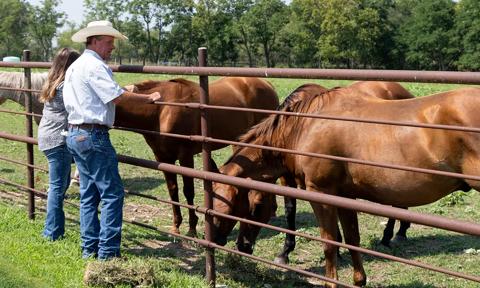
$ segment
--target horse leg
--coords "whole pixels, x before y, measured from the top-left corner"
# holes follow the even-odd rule
[[[406,233],[411,224],[410,222],[402,220],[401,222],[400,220],[400,227],[396,235],[394,240],[397,241],[406,241],[407,239]],[[407,208],[406,208],[404,209],[409,209]]]
[[[358,247],[360,243],[360,237],[358,223],[357,212],[355,211],[344,209],[339,208],[338,213],[342,226],[344,234],[345,243]],[[362,258],[361,253],[357,251],[353,250],[349,250],[352,260],[354,271],[353,278],[355,286],[362,286],[366,285],[366,274],[363,267]]]
[[[386,226],[383,232],[383,236],[381,242],[381,244],[387,247],[390,247],[390,240],[392,239],[394,231],[395,219],[393,218],[389,218]]]
[[[183,192],[188,204],[193,206],[194,202],[194,181],[192,177],[182,176],[184,186],[183,187]],[[197,233],[196,228],[198,222],[198,218],[196,214],[194,209],[189,209],[189,230],[187,233],[188,236],[196,237]],[[180,158],[180,162],[181,166],[192,168],[194,168],[193,154],[188,156]]]
[[[314,211],[315,215],[320,227],[320,232],[321,238],[334,241],[336,240],[338,227],[337,220],[337,208],[332,206],[320,204],[311,202],[311,205]],[[323,247],[325,258],[325,276],[329,278],[334,280],[338,280],[337,269],[337,246],[333,244],[324,242]],[[325,283],[325,287],[336,288],[337,284],[329,282]]]
[[[287,229],[294,231],[296,230],[296,225],[295,221],[296,215],[296,198],[284,197],[285,216],[287,224]],[[274,262],[280,264],[285,264],[289,263],[289,253],[293,251],[296,245],[295,235],[286,233],[285,237],[284,246],[282,252],[275,257]]]
[[[296,231],[296,198],[284,197],[284,204],[286,223],[287,221],[287,227],[289,230]],[[282,252],[277,255],[274,260],[275,263],[284,264],[289,263],[289,253],[293,251],[296,245],[295,235],[286,233],[285,237],[284,246]],[[289,174],[287,174],[280,177],[280,181],[283,186],[294,187],[292,188],[298,187],[293,176]]]
[[[170,197],[170,200],[177,202],[179,202],[178,187],[177,179],[177,175],[173,173],[165,172],[164,173]],[[181,213],[180,207],[176,205],[172,205],[173,213],[173,225],[171,229],[171,232],[179,234],[180,233],[179,228],[181,224],[183,219]]]

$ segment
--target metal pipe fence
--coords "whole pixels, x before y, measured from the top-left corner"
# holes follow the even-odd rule
[[[249,180],[208,172],[210,154],[209,143],[219,143],[227,145],[237,145],[301,155],[402,170],[476,180],[480,180],[479,176],[410,167],[321,154],[307,153],[291,150],[236,142],[208,137],[208,124],[206,120],[206,114],[209,109],[221,109],[262,113],[279,114],[335,120],[391,125],[397,125],[433,129],[444,129],[478,133],[480,128],[377,120],[373,119],[360,119],[265,110],[216,106],[208,104],[208,76],[237,76],[318,79],[373,80],[442,83],[480,84],[480,73],[476,72],[389,71],[377,70],[309,69],[242,68],[145,66],[113,65],[112,70],[116,72],[195,75],[200,77],[201,103],[172,103],[158,102],[157,105],[171,105],[184,106],[201,110],[201,135],[183,135],[132,129],[120,127],[115,128],[140,133],[153,133],[164,136],[182,138],[203,143],[203,166],[205,171],[201,172],[193,169],[126,156],[118,155],[120,162],[138,166],[180,174],[204,180],[205,197],[204,202],[205,207],[192,206],[131,192],[126,193],[195,210],[206,215],[205,240],[193,238],[163,231],[168,234],[197,242],[206,248],[206,279],[213,287],[215,283],[215,266],[214,249],[219,249],[251,258],[255,260],[291,270],[309,276],[348,287],[352,286],[286,265],[278,264],[217,245],[212,242],[212,216],[226,217],[230,219],[257,225],[277,231],[297,235],[351,249],[376,256],[470,280],[480,282],[480,277],[452,271],[370,250],[320,238],[297,232],[232,216],[222,214],[212,210],[212,194],[211,181],[220,182],[284,196],[288,196],[377,215],[389,217],[466,234],[480,236],[480,225],[473,223],[413,212],[383,205],[316,193],[311,194],[302,190]],[[0,62],[0,67],[10,67],[25,68],[27,80],[31,68],[50,68],[51,62],[25,62],[11,63]],[[24,142],[30,145],[37,144],[31,134],[26,136],[13,135],[0,131],[0,138]],[[0,110],[1,112],[27,115],[27,132],[31,131],[32,113],[27,110],[31,103],[26,103],[27,113],[23,113]],[[199,51],[200,65],[206,66],[206,50]],[[29,179],[28,187],[19,185],[33,195],[37,193]],[[29,178],[34,169],[33,160],[29,158],[27,163]],[[133,221],[125,221],[155,230],[159,229]],[[30,100],[32,92],[39,92],[31,89],[18,89],[29,94]],[[29,204],[29,215],[34,216],[34,204]],[[0,182],[5,182],[4,178]]]

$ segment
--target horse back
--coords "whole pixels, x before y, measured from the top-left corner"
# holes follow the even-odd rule
[[[366,94],[383,99],[388,100],[392,100],[409,99],[414,98],[414,95],[410,93],[410,92],[397,82],[377,81],[357,81],[350,85],[349,87],[360,91]]]
[[[249,108],[273,110],[279,105],[278,97],[272,85],[268,82],[259,78],[247,77],[225,77],[213,82],[209,88],[210,92],[210,97],[211,103],[221,106],[247,107]]]
[[[302,129],[295,129],[302,134],[290,148],[302,151],[414,167],[476,175],[480,175],[480,137],[478,133],[367,123],[355,123],[347,121],[304,119]],[[415,206],[430,203],[454,191],[465,187],[465,181],[472,187],[480,188],[478,183],[443,176],[426,174],[323,159],[298,156],[286,156],[290,171],[294,171],[305,179],[306,183],[313,183],[317,187],[334,187],[351,197],[362,198],[386,204],[404,207]],[[359,118],[460,126],[480,127],[480,117],[476,107],[480,106],[480,88],[465,88],[416,99],[400,101],[389,101],[364,97],[356,97],[354,105],[347,95],[336,95],[324,103],[320,113]],[[346,93],[348,89],[339,92]],[[337,108],[344,107],[344,111]]]

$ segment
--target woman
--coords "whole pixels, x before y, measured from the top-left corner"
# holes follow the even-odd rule
[[[48,239],[53,241],[58,239],[64,235],[65,218],[63,208],[63,204],[64,196],[70,181],[70,176],[72,157],[67,148],[63,131],[67,130],[67,113],[64,106],[63,99],[63,83],[66,70],[80,55],[77,51],[69,48],[63,48],[57,54],[53,60],[52,66],[48,74],[47,80],[43,86],[40,96],[40,101],[44,103],[43,115],[38,128],[38,145],[40,150],[44,152],[48,160],[49,170],[49,186],[47,204],[47,213],[43,236]]]

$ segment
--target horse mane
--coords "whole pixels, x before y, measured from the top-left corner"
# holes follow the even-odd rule
[[[159,85],[162,81],[154,80],[146,80],[132,85],[140,91],[142,91],[149,90]]]
[[[303,95],[301,92],[307,91],[309,87],[310,87],[317,84],[307,83],[298,87],[287,96],[282,103],[278,106],[277,111],[281,111],[290,106],[295,102],[296,102],[303,99]]]
[[[147,80],[137,83],[133,84],[138,90],[142,91],[149,90],[153,88],[162,84],[162,83],[171,82],[182,84],[189,86],[195,85],[196,83],[186,79],[182,78],[174,78],[176,79],[171,79],[166,81],[158,80]]]
[[[269,116],[259,123],[255,125],[248,131],[239,138],[240,142],[246,143],[250,143],[256,139],[263,139],[266,141],[260,141],[270,143],[274,142],[274,132],[278,130],[283,131],[285,126],[286,120],[292,116],[275,114]],[[312,84],[304,84],[296,89],[288,96],[285,99],[277,109],[277,111],[305,113],[309,112],[311,104],[318,97],[323,97],[331,91],[336,89],[327,90],[317,94],[308,93],[304,94],[299,94]],[[295,123],[298,123],[298,120],[302,117],[293,116]],[[321,107],[317,108],[321,110]],[[279,141],[283,141],[283,138]]]
[[[199,84],[195,82],[188,80],[184,78],[174,78],[176,79],[172,79],[168,80],[168,82],[172,82],[182,84],[188,86],[199,86]]]

